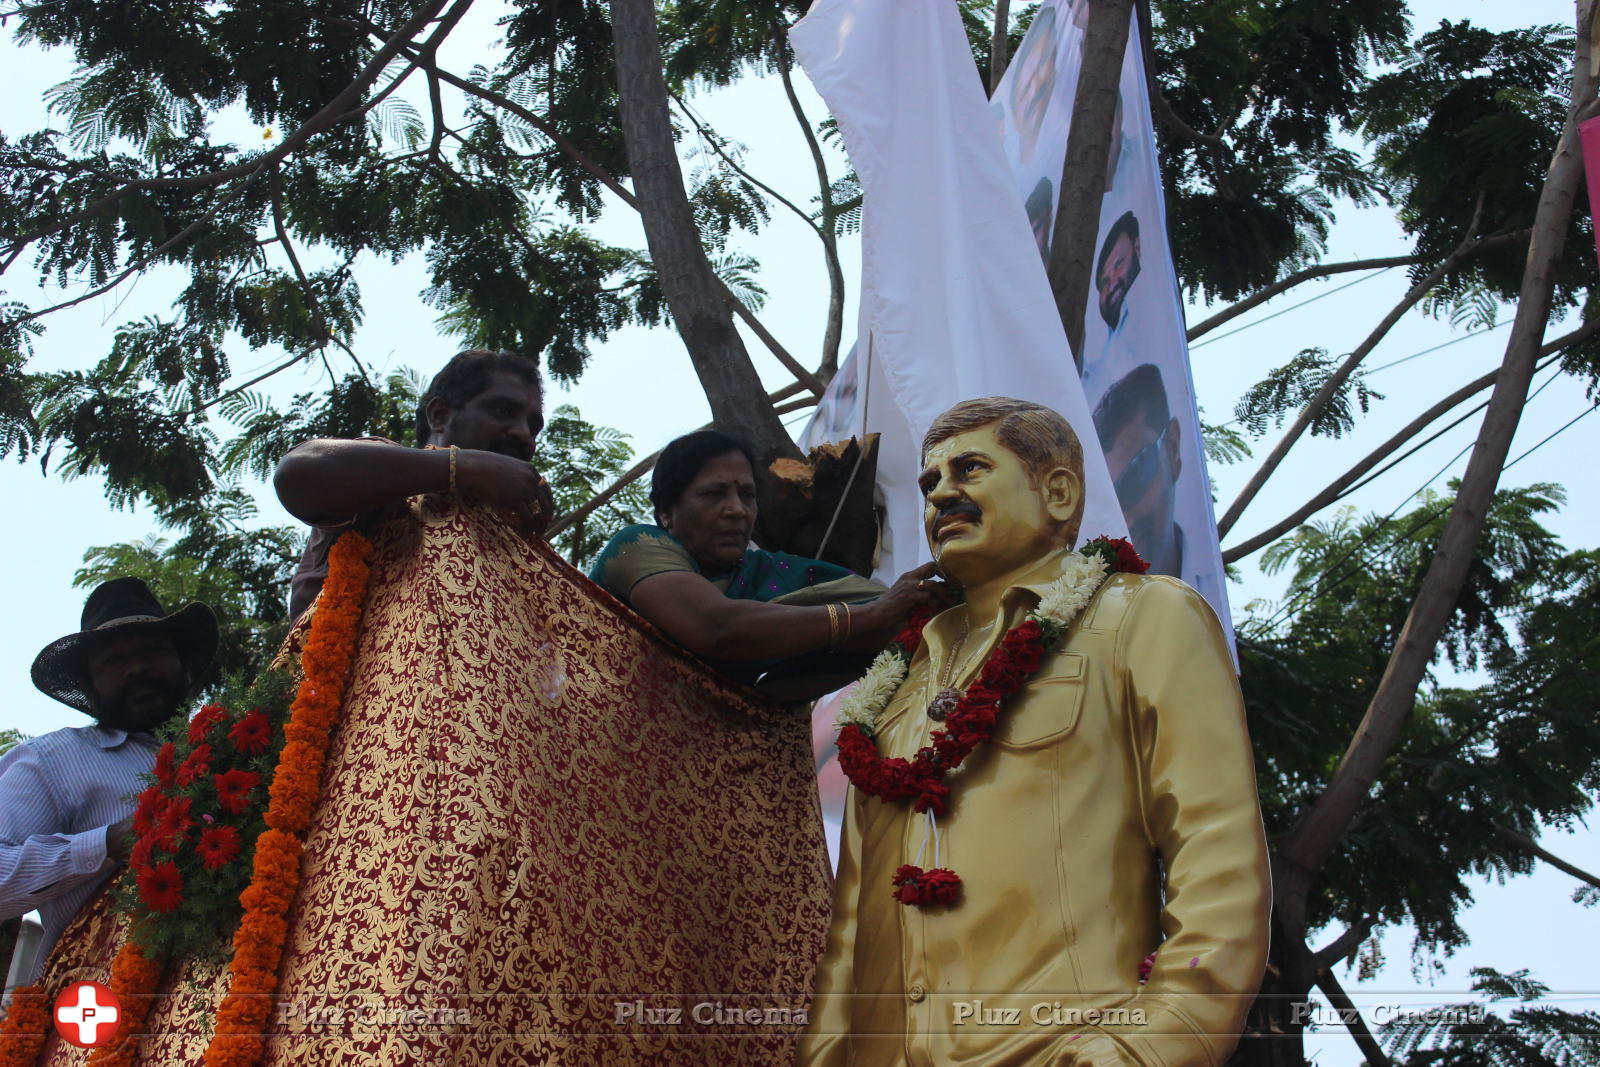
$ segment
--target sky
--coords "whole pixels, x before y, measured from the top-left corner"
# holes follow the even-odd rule
[[[14,518],[0,529],[5,611],[0,617],[0,677],[11,681],[0,724],[34,734],[86,721],[32,689],[27,668],[42,645],[77,628],[84,593],[70,585],[86,548],[156,535],[147,512],[110,510],[95,479],[64,482],[34,461],[0,463],[0,486]],[[1362,1003],[1446,1003],[1465,999],[1469,967],[1527,968],[1559,993],[1564,1007],[1600,1008],[1591,966],[1572,947],[1600,943],[1600,910],[1571,902],[1574,879],[1542,866],[1533,875],[1502,884],[1480,879],[1463,920],[1472,943],[1446,960],[1413,959],[1408,929],[1386,929],[1379,943],[1388,962],[1369,983],[1340,976]],[[1503,308],[1499,329],[1421,354],[1466,332],[1417,313],[1408,314],[1367,361],[1371,386],[1384,395],[1348,438],[1303,441],[1240,520],[1230,542],[1275,522],[1441,395],[1440,382],[1463,382],[1498,365],[1512,313]],[[1245,389],[1305,347],[1322,346],[1337,356],[1352,349],[1406,288],[1403,270],[1309,283],[1212,333],[1191,351],[1198,398],[1209,422],[1225,421]],[[579,384],[551,389],[548,403],[575,403],[589,420],[625,430],[641,454],[707,421],[710,414],[682,345],[672,332],[628,327],[598,346]],[[770,297],[759,318],[806,365],[817,363],[827,296],[820,241],[780,207],[757,237],[735,237],[734,248],[757,256]],[[435,327],[436,312],[421,303],[424,274],[415,256],[394,266],[377,259],[356,264],[368,311],[354,348],[377,371],[405,365],[430,376],[458,346]],[[692,104],[717,130],[749,145],[749,168],[803,206],[815,192],[811,161],[775,77],[696,97]],[[81,368],[105,353],[117,324],[167,310],[180,280],[174,271],[156,271],[50,319],[32,369]],[[1600,417],[1573,424],[1507,472],[1503,487],[1550,480],[1567,488],[1568,504],[1545,522],[1572,548],[1600,548],[1600,483],[1587,473],[1600,437]],[[1474,418],[1361,490],[1351,501],[1363,512],[1389,513],[1426,485],[1439,489],[1461,472],[1477,426]],[[0,101],[0,130],[13,136],[50,123],[39,95],[72,73],[71,55],[18,47],[7,37],[0,45],[8,91]],[[1556,0],[1428,0],[1412,4],[1415,28],[1464,17],[1492,29],[1569,20],[1572,8]],[[1340,213],[1325,259],[1331,261],[1404,253],[1407,246],[1391,215],[1349,208]],[[1580,383],[1559,377],[1530,400],[1510,455],[1515,458],[1591,407]],[[465,71],[495,44],[494,5],[484,2],[442,49],[445,66]],[[1544,846],[1583,868],[1600,871],[1600,834],[1581,826],[1574,832],[1547,831]],[[1229,593],[1238,620],[1253,601],[1277,602],[1285,579],[1262,573],[1252,558]],[[1307,1050],[1322,1064],[1360,1063],[1354,1044],[1334,1025],[1311,1037]],[[612,201],[597,234],[615,243],[643,248],[643,235],[632,211]],[[275,350],[250,351],[236,338],[227,348],[238,381],[281,360]],[[846,349],[854,333],[860,241],[847,237],[842,248],[851,301],[846,311]],[[1248,462],[1211,469],[1222,510],[1254,468]],[[278,398],[327,385],[319,369],[285,373],[270,388]],[[746,332],[751,357],[771,389],[791,380],[782,367]],[[0,279],[8,299],[43,302],[26,270]],[[253,486],[264,523],[293,523],[264,486]],[[264,136],[240,116],[229,116],[223,129],[242,143]],[[825,112],[802,78],[802,96],[813,120]],[[1191,324],[1217,309],[1192,305]],[[830,150],[832,174],[843,173],[843,157]],[[1270,434],[1252,446],[1263,457],[1275,438]],[[788,416],[797,433],[805,416]]]

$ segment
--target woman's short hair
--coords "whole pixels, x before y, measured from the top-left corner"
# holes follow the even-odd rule
[[[709,429],[694,432],[675,439],[663,449],[654,467],[649,497],[658,523],[663,513],[677,504],[689,486],[707,463],[716,458],[736,452],[743,455],[750,464],[753,475],[758,469],[754,452],[744,441],[718,430]]]

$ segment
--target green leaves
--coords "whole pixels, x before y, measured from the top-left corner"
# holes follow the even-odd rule
[[[1591,712],[1600,673],[1600,553],[1569,553],[1542,523],[1565,499],[1559,487],[1539,484],[1497,493],[1438,654],[1458,669],[1480,671],[1481,684],[1426,687],[1371,797],[1325,869],[1325,882],[1311,900],[1311,927],[1375,916],[1383,923],[1415,925],[1421,945],[1449,950],[1467,939],[1456,918],[1471,897],[1470,878],[1528,872],[1534,859],[1497,832],[1501,826],[1535,836],[1542,825],[1567,825],[1591,809],[1600,780],[1600,725]],[[1269,834],[1287,831],[1301,809],[1318,794],[1345,751],[1387,663],[1450,510],[1451,498],[1427,494],[1412,512],[1388,520],[1344,510],[1327,521],[1303,526],[1264,553],[1264,570],[1292,574],[1283,603],[1251,606],[1251,615],[1239,628],[1242,677]]]
[[[1235,415],[1251,435],[1260,437],[1271,426],[1280,428],[1288,415],[1304,409],[1331,377],[1342,359],[1336,360],[1323,348],[1307,348],[1251,388],[1235,406]],[[1369,387],[1358,372],[1347,379],[1312,419],[1309,431],[1314,435],[1340,437],[1354,427],[1357,406],[1363,415],[1368,411],[1371,400],[1384,398]]]
[[[627,433],[585,422],[575,405],[561,405],[554,410],[537,442],[533,462],[551,486],[558,514],[574,511],[612,483],[629,467],[634,454]],[[649,504],[644,486],[635,480],[589,515],[565,529],[555,540],[556,547],[576,566],[586,567],[618,529],[626,525],[648,520]]]

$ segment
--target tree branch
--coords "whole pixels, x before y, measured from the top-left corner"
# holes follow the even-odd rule
[[[1533,839],[1527,835],[1505,826],[1491,822],[1490,827],[1497,835],[1507,842],[1563,872],[1600,889],[1600,877],[1585,871],[1565,861],[1544,849]]]
[[[1359,1010],[1345,992],[1330,969],[1318,972],[1316,983],[1328,997],[1331,1004],[1340,1011],[1340,1016],[1365,1058],[1369,1067],[1390,1067],[1391,1062],[1374,1037]]]
[[[1295,272],[1205,319],[1188,330],[1186,340],[1191,342],[1230,320],[1307,281],[1353,271],[1412,265],[1422,260],[1417,254],[1393,257],[1357,260],[1318,265]]]
[[[726,151],[720,137],[698,117],[681,97],[673,93],[672,98],[682,112],[690,121],[706,145],[736,173],[784,206],[801,219],[809,230],[815,234],[826,246],[826,239],[810,215],[776,190],[750,173]]]
[[[818,376],[824,380],[830,379],[837,370],[839,348],[841,344],[845,283],[837,246],[836,211],[825,160],[818,140],[794,88],[788,46],[783,28],[775,30],[780,78],[792,111],[803,132],[816,170],[821,208],[821,219],[818,231],[824,245],[825,262],[829,281],[829,300]]]
[[[419,58],[419,68],[435,73],[444,82],[515,115],[536,128],[553,142],[556,147],[635,210],[640,210],[638,198],[572,142],[557,131],[546,119],[502,94],[481,86],[439,67],[436,62]],[[776,339],[747,307],[717,278],[725,299],[735,315],[741,319],[783,365],[820,397],[826,386],[809,371]]]
[[[360,96],[412,38],[430,24],[449,0],[429,0],[422,9],[389,37],[353,80],[315,114],[270,151],[256,158],[203,174],[180,178],[136,179],[86,206],[64,220],[14,239],[13,248],[20,247],[100,214],[134,191],[206,189],[240,177],[254,178],[295,152],[316,135],[363,114],[387,93],[359,107]],[[444,32],[454,25],[474,0],[457,0],[452,17],[446,16]],[[396,82],[409,75],[408,69]]]
[[[1361,363],[1404,315],[1425,298],[1438,283],[1468,258],[1487,249],[1500,246],[1520,237],[1521,233],[1508,233],[1463,242],[1432,271],[1414,285],[1334,372],[1302,410],[1218,522],[1217,529],[1219,538],[1228,532],[1286,456]]]
[[[1201,133],[1191,127],[1178,116],[1165,96],[1156,74],[1156,56],[1153,45],[1153,24],[1149,0],[1137,0],[1136,9],[1139,22],[1143,63],[1148,94],[1157,117],[1172,131],[1187,140],[1217,150],[1232,152],[1231,146],[1219,135]]]
[[[1499,374],[1498,368],[1474,380],[1436,403],[1287,517],[1259,534],[1221,552],[1224,563],[1236,562],[1272,542],[1317,512],[1347,495],[1367,472],[1454,407],[1494,384]],[[1536,371],[1546,366],[1564,350],[1600,332],[1600,317],[1542,347]],[[1446,428],[1447,430],[1487,405],[1486,401]]]
[[[1331,943],[1320,950],[1316,950],[1313,954],[1318,970],[1324,970],[1332,967],[1354,954],[1369,937],[1376,922],[1375,917],[1367,916],[1352,925]]]

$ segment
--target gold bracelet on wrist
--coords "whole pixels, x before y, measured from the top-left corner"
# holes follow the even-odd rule
[[[853,633],[853,618],[850,605],[847,603],[843,603],[844,621],[843,638],[839,644],[848,643]]]
[[[457,490],[457,466],[459,447],[451,444],[448,450],[449,454],[448,483],[448,492],[453,495]]]
[[[830,602],[826,606],[828,612],[830,627],[830,636],[829,649],[837,648],[839,644],[839,621],[837,604]]]

